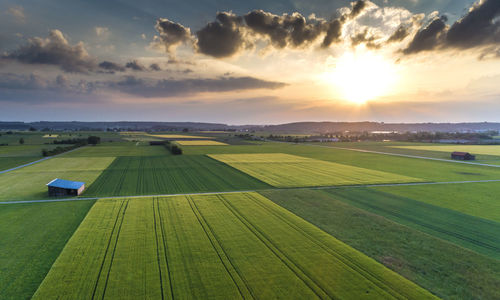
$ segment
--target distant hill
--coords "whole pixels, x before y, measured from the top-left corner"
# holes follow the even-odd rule
[[[40,122],[0,122],[0,130],[27,130],[31,127],[41,130],[45,129],[56,130],[142,130],[164,131],[181,130],[186,128],[190,130],[225,130],[248,131],[264,131],[272,133],[292,133],[315,134],[339,132],[349,131],[354,132],[388,131],[407,132],[424,131],[429,132],[478,132],[492,130],[500,131],[500,123],[481,122],[471,123],[394,123],[372,122],[300,122],[275,125],[230,125],[219,123],[177,122],[151,122],[131,121],[109,122],[82,122],[78,121],[62,122],[38,121]]]

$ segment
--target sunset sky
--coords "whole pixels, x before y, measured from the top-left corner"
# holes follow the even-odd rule
[[[500,0],[388,0],[366,1],[320,0],[235,1],[187,0],[110,0],[46,0],[42,1],[4,0],[0,4],[0,121],[74,120],[89,121],[193,121],[235,124],[272,124],[299,121],[467,122],[472,121],[500,121]]]

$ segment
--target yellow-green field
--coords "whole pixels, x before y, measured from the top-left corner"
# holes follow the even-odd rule
[[[115,157],[76,157],[72,158],[60,157],[45,160],[45,161],[0,175],[0,185],[1,189],[0,200],[13,200],[42,199],[47,198],[47,189],[46,184],[56,178],[85,182],[87,187],[94,182],[97,177],[112,163]]]
[[[56,138],[60,136],[56,134],[49,134],[51,135],[47,134],[42,137],[44,138]]]
[[[214,139],[215,137],[198,136],[190,135],[169,134],[163,134],[153,135],[149,134],[149,136],[161,138],[176,139]]]
[[[223,146],[228,145],[228,144],[221,142],[210,140],[200,140],[192,141],[181,140],[177,141],[174,141],[180,145],[185,146]]]
[[[432,294],[307,222],[282,208],[257,193],[240,193],[228,195],[206,195],[132,199],[102,199],[95,204],[68,243],[35,294],[33,299],[273,299],[434,299]]]
[[[282,153],[269,153],[267,154],[208,154],[209,157],[218,160],[227,164],[260,180],[276,187],[319,186],[342,185],[371,184],[382,183],[407,182],[417,182],[422,180],[417,178],[352,166]]]
[[[462,152],[469,152],[472,154],[493,155],[500,156],[500,145],[429,145],[431,146],[423,145],[416,145],[414,146],[390,146],[393,148],[409,149],[418,150],[432,151],[447,152],[461,151]]]

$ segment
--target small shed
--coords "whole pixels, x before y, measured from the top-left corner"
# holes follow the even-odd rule
[[[49,196],[77,196],[81,194],[85,188],[85,183],[83,182],[72,181],[61,179],[56,178],[47,184],[48,188],[48,192]]]
[[[451,158],[457,160],[475,160],[475,155],[473,155],[467,152],[458,152],[456,151],[451,153]]]

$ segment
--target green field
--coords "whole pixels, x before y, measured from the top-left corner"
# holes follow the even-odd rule
[[[104,157],[127,156],[146,156],[171,155],[163,146],[149,146],[149,144],[142,142],[135,143],[133,142],[124,142],[122,143],[115,143],[109,144],[109,143],[91,147],[85,147],[76,151],[67,154],[68,157]]]
[[[261,192],[269,199],[342,241],[376,260],[407,278],[427,289],[438,296],[447,299],[500,299],[500,261],[481,255],[407,226],[396,223],[388,219],[351,205],[338,199],[325,191],[303,190],[290,190],[288,191],[271,191]]]
[[[294,144],[244,140],[237,137],[216,137],[217,141],[229,144],[222,147],[206,145],[185,146],[183,155],[172,155],[162,146],[150,146],[146,136],[106,133],[107,142],[82,148],[42,162],[0,175],[0,201],[14,201],[0,208],[0,239],[0,299],[30,298],[36,290],[36,299],[69,298],[105,298],[109,299],[168,298],[224,299],[257,298],[309,299],[314,298],[419,299],[433,296],[427,292],[446,299],[500,299],[500,221],[499,182],[469,182],[500,179],[499,168],[362,152],[314,145]],[[83,197],[136,196],[142,197],[102,199],[93,201],[18,204],[17,200],[48,199],[46,183],[55,178],[87,182]],[[40,147],[53,145],[30,144],[3,147],[0,151],[0,167],[10,168],[39,158]],[[442,158],[446,152],[397,148],[391,146],[412,146],[408,143],[343,143],[350,148]],[[38,134],[29,137],[34,144],[38,139],[53,140]],[[495,156],[480,154],[479,161],[494,160]],[[173,194],[231,192],[227,194],[195,195]],[[442,182],[428,185],[396,185],[411,183]],[[206,142],[194,139],[195,145]]]
[[[0,185],[2,188],[0,195],[0,200],[12,200],[43,199],[48,198],[46,184],[56,178],[79,181],[85,182],[86,186],[90,186],[93,182],[101,173],[105,169],[113,162],[114,157],[101,157],[71,158],[64,156],[53,158],[23,168],[6,173],[0,175]]]
[[[500,260],[500,223],[464,214],[457,211],[432,205],[411,199],[411,194],[408,194],[404,197],[398,196],[370,188],[349,189],[344,189],[328,190],[337,199],[352,205],[380,215],[399,223],[419,230],[477,252],[484,255]]]
[[[184,140],[180,140],[178,141],[174,141],[178,144],[182,146],[225,146],[229,144],[211,140],[200,140],[190,141]]]
[[[79,201],[75,202],[0,205],[0,299],[29,299],[42,281],[68,240],[79,225],[92,205],[94,201]]]
[[[382,299],[397,298],[425,299],[434,297],[428,292],[290,213],[255,193],[205,196],[135,199],[131,200],[101,200],[97,202],[69,242],[36,292],[34,299],[56,298],[63,295],[68,298],[211,298],[328,298]]]
[[[204,156],[192,155],[184,155],[180,156],[166,155],[168,156],[119,157],[110,165],[86,192],[85,196],[110,196],[133,195],[150,195],[195,192],[220,191],[243,190],[269,188],[270,186],[224,164]]]
[[[280,187],[314,186],[347,185],[401,182],[417,182],[422,180],[415,178],[346,165],[287,154],[274,153],[272,154],[225,154],[209,155],[209,157],[225,163],[273,186]]]
[[[413,149],[418,150],[433,151],[446,152],[450,153],[455,151],[468,152],[472,154],[480,154],[487,155],[500,156],[500,145],[417,145],[413,146],[393,146],[391,147],[406,149]]]
[[[437,185],[418,186],[378,187],[373,189],[380,191],[403,197],[409,197],[415,200],[433,205],[455,210],[469,215],[494,221],[500,222],[500,203],[499,199],[500,191],[500,182],[488,182],[484,183],[457,184]]]

